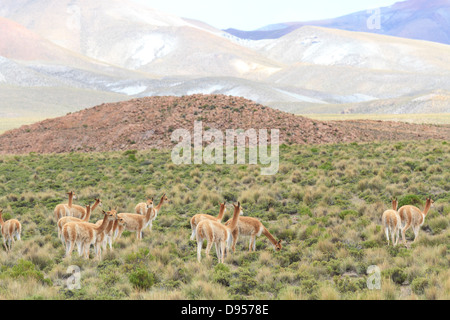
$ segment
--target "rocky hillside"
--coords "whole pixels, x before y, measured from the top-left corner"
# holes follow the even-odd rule
[[[175,144],[171,140],[171,133],[179,127],[193,132],[194,121],[202,121],[204,130],[215,128],[223,132],[227,129],[280,129],[280,142],[300,144],[310,143],[314,144],[380,140],[437,139],[450,139],[450,126],[436,126],[416,125],[392,122],[365,121],[325,122],[317,121],[272,109],[243,98],[233,96],[196,94],[182,97],[169,96],[140,98],[123,102],[103,104],[58,118],[50,119],[9,131],[0,136],[0,154],[16,154],[32,152],[45,153],[80,151],[100,151],[159,148],[170,148]]]

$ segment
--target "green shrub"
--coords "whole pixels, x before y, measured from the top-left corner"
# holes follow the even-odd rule
[[[133,252],[128,254],[125,258],[125,262],[139,264],[140,262],[144,262],[148,260],[149,258],[149,249],[147,248],[140,248],[137,252]]]
[[[249,270],[240,268],[240,270],[238,273],[238,277],[234,279],[233,278],[232,288],[235,294],[246,295],[250,295],[251,291],[257,286],[257,281],[254,279],[255,275],[251,272]]]
[[[1,274],[2,277],[21,278],[33,278],[45,284],[50,285],[52,284],[51,280],[44,278],[44,274],[36,268],[36,266],[30,261],[23,259],[19,259],[17,264],[7,270]]]
[[[141,290],[147,290],[151,288],[154,284],[155,282],[155,278],[153,274],[153,273],[141,268],[137,268],[137,269],[131,272],[128,276],[128,278],[130,282],[133,286],[134,287]]]
[[[383,271],[382,274],[382,275],[389,276],[392,280],[394,283],[401,284],[407,279],[407,275],[402,269],[398,267],[394,267]]]
[[[355,217],[359,216],[359,213],[357,211],[353,210],[344,210],[339,213],[339,217],[343,220],[344,220],[346,216],[355,216]]]
[[[334,282],[338,291],[342,293],[347,293],[356,292],[365,288],[366,286],[366,280],[363,278],[354,278],[346,277],[334,276],[333,279]]]
[[[398,208],[402,207],[402,206],[406,205],[423,206],[423,201],[419,196],[415,195],[407,195],[405,196],[404,196],[398,200]]]
[[[426,288],[428,287],[429,283],[427,279],[422,277],[418,277],[413,280],[411,284],[412,291],[417,294],[423,294]]]
[[[230,282],[231,274],[229,267],[224,264],[220,263],[215,266],[214,270],[213,281],[221,284],[225,286],[230,286]]]

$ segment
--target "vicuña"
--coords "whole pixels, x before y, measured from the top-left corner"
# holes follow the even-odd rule
[[[204,239],[208,240],[207,241],[207,246],[205,251],[207,258],[208,256],[213,243],[215,244],[216,252],[219,262],[223,263],[224,261],[226,248],[231,244],[232,240],[232,231],[236,228],[238,223],[239,217],[243,212],[239,201],[237,205],[233,204],[234,208],[233,218],[230,224],[226,226],[217,221],[207,219],[199,222],[197,226],[196,232],[197,248],[197,258],[200,263],[201,261],[201,251]]]
[[[391,236],[393,246],[396,246],[398,242],[401,222],[400,216],[397,210],[398,202],[396,198],[392,198],[392,209],[387,210],[383,212],[382,218],[382,222],[388,244],[389,246],[389,233]]]
[[[414,243],[417,238],[420,228],[423,224],[430,208],[434,202],[429,196],[426,200],[425,207],[423,211],[416,207],[411,205],[406,205],[401,207],[398,211],[401,221],[401,230],[403,243],[406,245],[406,240],[405,233],[411,226],[415,236],[413,241]]]
[[[266,236],[273,245],[274,250],[278,251],[282,249],[281,240],[277,240],[269,231],[258,219],[251,217],[244,217],[244,216],[239,219],[237,226],[232,233],[233,240],[232,245],[232,251],[235,252],[235,247],[239,236],[250,236],[249,247],[249,251],[256,251],[256,237],[258,237],[262,234]],[[232,221],[231,219],[224,224],[227,225],[231,225]]]
[[[225,202],[223,203],[218,203],[220,204],[220,208],[218,216],[216,217],[206,214],[197,214],[193,216],[190,220],[191,230],[192,228],[192,233],[190,239],[190,240],[194,240],[196,236],[196,229],[199,222],[205,220],[211,220],[219,222],[221,222],[222,219],[227,209],[226,208],[226,204]]]
[[[20,223],[17,219],[12,219],[5,221],[3,219],[3,209],[0,209],[0,221],[1,231],[3,239],[3,243],[5,248],[7,252],[11,251],[12,247],[12,246],[15,242],[14,238],[15,236],[16,240],[21,240],[21,233],[22,227]]]

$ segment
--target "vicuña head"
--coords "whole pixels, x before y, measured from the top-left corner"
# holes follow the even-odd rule
[[[75,195],[74,191],[71,191],[66,194],[68,195],[70,199],[77,199],[76,194]]]
[[[149,208],[153,208],[153,204],[154,204],[153,200],[153,196],[152,198],[147,198],[146,205],[147,210]]]

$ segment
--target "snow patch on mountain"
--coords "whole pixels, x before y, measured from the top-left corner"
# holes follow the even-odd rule
[[[114,89],[113,91],[118,93],[122,93],[128,95],[135,95],[141,93],[147,89],[147,86],[143,85],[139,85],[135,86],[132,86],[126,87],[119,89]]]
[[[176,46],[176,41],[165,35],[157,33],[146,35],[139,39],[136,39],[129,48],[130,55],[129,60],[128,67],[132,69],[137,69],[152,62],[154,60],[165,56],[172,52]]]
[[[302,95],[294,93],[279,89],[274,89],[279,92],[287,95],[294,98],[299,101],[313,103],[323,104],[327,104],[327,102],[317,99]]]

